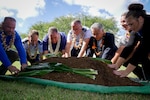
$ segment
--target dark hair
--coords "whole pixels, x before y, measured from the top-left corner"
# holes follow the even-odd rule
[[[0,23],[0,31],[2,28],[2,23]]]
[[[57,34],[58,31],[56,27],[50,27],[48,31],[49,34],[53,32],[56,32]]]
[[[15,18],[11,17],[5,17],[3,22],[4,22],[9,19],[10,20],[15,21],[16,22]]]
[[[15,18],[11,17],[5,17],[3,21],[0,26],[0,29],[3,29],[4,25],[7,20],[10,20],[16,22]]]
[[[76,23],[81,24],[81,21],[78,19],[76,19],[72,21],[71,24],[72,24]]]
[[[133,3],[128,6],[128,10],[129,10],[126,16],[127,19],[129,16],[132,16],[136,18],[139,18],[140,16],[145,17],[146,15],[146,11],[142,9],[145,7],[141,4],[139,3]]]
[[[39,32],[36,30],[32,30],[29,32],[29,36],[33,36],[31,35],[35,34],[39,36]]]

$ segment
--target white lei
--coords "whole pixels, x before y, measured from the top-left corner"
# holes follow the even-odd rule
[[[49,35],[49,42],[48,46],[50,46],[48,48],[51,54],[57,55],[59,52],[60,44],[61,40],[61,36],[59,34],[59,37],[57,38],[59,38],[57,42],[55,50],[53,50],[52,46],[51,37]]]

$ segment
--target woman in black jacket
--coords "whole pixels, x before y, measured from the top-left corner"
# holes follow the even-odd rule
[[[128,74],[136,69],[136,65],[137,67],[139,63],[140,65],[141,63],[142,67],[145,81],[146,80],[150,80],[150,55],[150,46],[147,44],[150,43],[150,16],[146,14],[145,10],[143,10],[143,5],[138,3],[134,4],[130,4],[128,8],[129,11],[128,12],[126,16],[126,21],[128,25],[133,32],[136,32],[133,39],[131,40],[130,45],[126,46],[122,52],[119,58],[116,63],[117,64],[107,65],[110,67],[116,69],[115,71],[114,69],[114,74],[119,75],[121,77],[126,77]],[[127,69],[118,71],[117,69],[125,62],[133,51],[135,52],[133,54],[128,61]],[[134,49],[136,47],[137,43],[139,43],[135,51]]]

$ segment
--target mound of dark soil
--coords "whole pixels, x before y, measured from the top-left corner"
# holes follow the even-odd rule
[[[36,78],[40,78],[44,79],[57,81],[71,83],[80,83],[93,84],[109,86],[141,86],[141,84],[130,80],[130,79],[126,77],[127,78],[121,78],[118,76],[114,75],[111,68],[107,67],[107,64],[104,63],[100,61],[85,57],[81,58],[72,57],[68,58],[62,58],[52,57],[54,58],[50,58],[43,61],[41,62],[46,62],[61,63],[70,67],[77,68],[91,68],[97,70],[98,70],[98,75],[97,75],[95,80],[76,74],[63,72],[54,72],[41,76],[35,76]]]

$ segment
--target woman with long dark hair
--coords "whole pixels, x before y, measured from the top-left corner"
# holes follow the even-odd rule
[[[128,10],[129,10],[126,16],[126,21],[128,25],[133,32],[136,32],[135,37],[131,45],[126,47],[125,47],[116,63],[117,64],[109,65],[109,67],[116,69],[115,71],[114,69],[114,74],[119,75],[121,77],[126,77],[130,72],[134,71],[139,64],[142,66],[143,78],[145,80],[150,80],[150,46],[147,44],[150,43],[150,16],[146,14],[146,12],[147,11],[143,10],[143,5],[139,3],[133,3],[128,6]],[[135,46],[137,43],[137,41],[139,41],[139,45],[138,46],[129,60],[128,59],[128,64],[126,69],[124,70],[118,70],[120,71],[116,70],[124,63],[133,50]],[[138,72],[137,74],[139,74]]]

